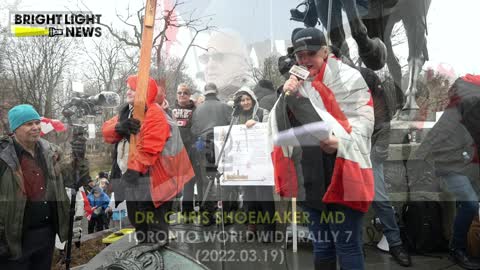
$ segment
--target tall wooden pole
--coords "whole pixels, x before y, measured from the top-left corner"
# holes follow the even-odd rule
[[[151,61],[151,54],[153,43],[153,37],[157,0],[147,0],[146,3],[145,14],[143,24],[142,40],[141,44],[139,68],[135,97],[133,113],[133,117],[137,119],[142,123],[144,119],[147,91]],[[135,135],[131,135],[129,150],[129,160],[131,160],[136,150],[136,144],[137,140]]]

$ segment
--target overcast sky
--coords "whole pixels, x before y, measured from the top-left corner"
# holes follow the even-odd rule
[[[439,64],[452,67],[458,76],[466,73],[473,73],[480,74],[480,35],[478,34],[480,1],[476,0],[433,0],[427,20],[428,24],[428,47],[431,61],[425,65],[435,67]],[[301,1],[289,0],[272,0],[272,5],[270,0],[184,0],[183,10],[190,10],[197,9],[199,14],[208,14],[213,15],[212,24],[221,28],[225,27],[232,28],[241,33],[247,43],[262,41],[269,38],[273,33],[274,39],[289,39],[291,30],[296,27],[302,27],[300,23],[289,21],[289,10]],[[115,12],[124,13],[128,5],[132,10],[136,10],[141,4],[142,0],[82,0],[94,13],[102,14],[102,22],[107,23],[114,21],[116,26],[122,25],[115,20]],[[80,0],[23,0],[19,6],[19,10],[32,11],[56,11],[75,10],[84,6]],[[6,25],[8,18],[6,11],[2,8],[0,15],[0,21],[2,25]],[[397,52],[406,58],[408,52],[402,48],[397,48]],[[2,0],[3,4],[15,2],[13,0]]]

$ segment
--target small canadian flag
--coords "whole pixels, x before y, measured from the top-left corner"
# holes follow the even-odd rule
[[[94,210],[92,208],[87,197],[86,193],[84,189],[84,187],[80,187],[79,190],[81,192],[84,203],[84,211],[85,217],[86,217],[89,222],[90,220]]]
[[[46,118],[45,117],[41,117],[41,136],[42,136],[54,130],[57,132],[62,132],[66,130],[66,128],[64,124],[59,120]]]

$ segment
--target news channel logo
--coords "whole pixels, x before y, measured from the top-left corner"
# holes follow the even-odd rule
[[[102,33],[101,20],[102,15],[83,11],[60,12],[42,11],[9,11],[9,22],[12,36],[17,37],[32,37],[36,36],[55,37],[59,36],[62,37],[101,37]]]

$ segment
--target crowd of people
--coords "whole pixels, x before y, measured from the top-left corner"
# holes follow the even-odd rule
[[[79,168],[93,213],[88,226],[88,233],[108,228],[113,207],[125,200],[129,221],[135,227],[138,243],[168,244],[169,239],[169,220],[173,199],[182,197],[180,219],[186,223],[196,223],[200,212],[208,212],[206,226],[216,222],[215,214],[219,197],[214,190],[206,189],[216,176],[213,127],[235,124],[251,128],[261,122],[267,122],[275,186],[223,186],[222,197],[230,199],[230,209],[260,215],[274,215],[276,207],[275,192],[284,197],[298,197],[300,206],[310,216],[308,225],[313,241],[313,269],[336,270],[338,263],[342,269],[365,269],[362,233],[365,215],[371,206],[380,220],[393,258],[402,266],[411,266],[412,262],[403,242],[385,184],[383,165],[388,156],[390,117],[381,81],[373,71],[344,62],[335,49],[328,46],[325,36],[316,28],[294,29],[292,36],[292,52],[295,62],[308,70],[308,78],[302,79],[284,70],[285,82],[277,90],[271,81],[261,80],[254,85],[245,74],[246,48],[233,33],[216,33],[210,40],[211,50],[201,57],[207,67],[205,88],[201,92],[182,82],[176,87],[176,103],[169,105],[154,79],[149,78],[146,96],[145,118],[141,123],[133,113],[138,77],[132,74],[127,80],[126,104],[119,109],[117,115],[103,124],[102,131],[105,142],[114,145],[112,167],[109,174],[100,173],[96,181],[88,179],[88,165],[78,166],[89,161],[79,158],[69,165]],[[7,113],[12,135],[0,140],[0,269],[50,269],[55,233],[63,241],[67,238],[69,201],[65,193],[64,178],[71,177],[72,169],[60,170],[61,150],[40,137],[40,116],[32,106],[23,104],[14,107]],[[443,115],[417,150],[421,158],[433,160],[437,175],[457,198],[457,209],[450,248],[452,258],[466,269],[480,269],[480,265],[466,253],[467,232],[479,208],[475,183],[479,181],[480,109],[480,76],[468,75],[457,80],[452,87],[449,104]],[[274,138],[279,132],[317,122],[326,122],[331,129],[327,138],[311,133],[306,141],[315,142],[296,146],[276,145]],[[247,222],[245,229],[255,234],[259,225],[273,236],[277,224],[270,222]],[[85,141],[71,142],[75,157],[85,157]],[[322,215],[342,214],[344,218],[341,222],[323,220]],[[334,241],[323,241],[320,236],[335,235]],[[133,137],[136,143],[136,149],[131,155],[130,150]]]

